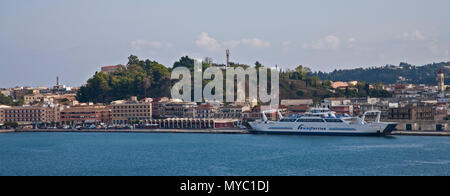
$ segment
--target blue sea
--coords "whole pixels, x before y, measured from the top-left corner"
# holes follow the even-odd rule
[[[265,135],[187,134],[129,133],[8,133],[0,135],[0,175],[58,175],[99,175],[190,176],[217,176],[258,176],[353,175],[450,175],[450,137],[409,137],[405,136],[383,137],[328,137]]]

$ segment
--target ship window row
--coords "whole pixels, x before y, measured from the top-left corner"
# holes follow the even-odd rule
[[[297,122],[324,122],[323,119],[298,119]]]
[[[296,122],[297,119],[281,119],[280,122]]]
[[[325,119],[326,122],[340,123],[344,122],[340,119]]]
[[[322,119],[281,119],[280,122],[317,122],[324,123],[322,122],[337,123],[341,123],[344,122],[340,119],[325,119],[325,121]]]

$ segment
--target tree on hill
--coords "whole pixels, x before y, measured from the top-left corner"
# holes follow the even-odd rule
[[[352,81],[363,81],[371,83],[375,83],[380,82],[384,84],[393,84],[399,82],[399,77],[405,78],[405,81],[400,81],[414,84],[418,84],[435,85],[437,81],[436,82],[437,73],[441,68],[446,76],[450,74],[450,62],[443,62],[441,63],[435,63],[422,66],[414,66],[406,63],[402,63],[398,66],[388,65],[382,67],[360,68],[345,70],[335,70],[329,73],[317,72],[313,74],[316,75],[322,80],[341,81],[347,82]],[[450,83],[450,77],[446,78],[446,83]]]
[[[4,94],[0,93],[0,105],[15,106],[21,106],[25,104],[24,97],[21,97],[17,99],[19,100],[15,100],[11,97],[5,96]]]
[[[107,74],[100,72],[95,73],[93,77],[88,80],[86,84],[82,86],[77,94],[77,100],[81,102],[108,103],[115,100],[127,99],[133,96],[138,96],[138,98],[151,97],[170,97],[171,86],[177,81],[170,80],[170,73],[173,68],[186,67],[192,72],[194,71],[194,60],[185,55],[175,62],[172,68],[168,68],[158,62],[147,59],[141,61],[137,56],[131,55],[128,58],[128,63],[120,70],[111,74]],[[349,97],[371,96],[376,97],[380,96],[386,97],[391,95],[379,88],[370,89],[369,84],[361,83],[354,88],[341,91],[332,92],[330,80],[321,81],[320,76],[311,72],[311,69],[300,65],[294,71],[290,70],[280,73],[280,95],[281,99],[294,98],[312,98],[316,101],[324,98],[344,96]],[[202,67],[204,70],[210,66],[224,66],[208,62],[203,62]],[[242,67],[245,69],[251,66],[242,64],[230,63],[230,67]],[[255,67],[259,68],[264,66],[260,62],[256,61]],[[207,84],[210,80],[203,80],[203,85]],[[269,71],[268,76],[270,81],[271,74]]]
[[[171,83],[169,69],[155,61],[152,61],[148,59],[144,61],[139,60],[137,56],[131,55],[128,63],[124,70],[117,72],[108,75],[102,72],[96,73],[92,78],[88,80],[86,85],[82,86],[77,94],[77,100],[83,102],[108,103],[115,100],[126,99],[132,96],[138,96],[139,98],[150,97],[160,97],[169,95]]]

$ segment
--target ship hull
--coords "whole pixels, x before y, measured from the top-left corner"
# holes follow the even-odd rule
[[[251,133],[257,134],[284,135],[295,135],[314,136],[386,136],[386,134],[380,133],[358,133],[338,132],[296,132],[276,131],[266,131],[250,130]]]
[[[272,128],[274,127],[269,124],[265,124],[251,123],[252,130],[249,132],[256,134],[269,134],[292,135],[319,136],[383,136],[390,135],[397,125],[398,124],[392,123],[384,123],[374,124],[368,128],[361,128],[357,126],[350,127],[330,128],[314,128],[314,124],[310,129],[302,129],[298,126],[300,128],[295,128],[297,125],[290,127],[286,127],[283,129]]]

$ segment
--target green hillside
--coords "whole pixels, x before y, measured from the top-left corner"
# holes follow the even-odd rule
[[[139,60],[137,56],[131,55],[127,64],[119,71],[109,74],[98,72],[83,85],[77,94],[77,99],[82,102],[107,103],[116,100],[126,99],[132,96],[138,96],[139,98],[150,97],[170,97],[171,88],[176,81],[170,79],[170,74],[172,69],[158,63],[159,62],[148,60]],[[360,97],[370,95],[388,97],[390,94],[380,89],[369,89],[367,84],[362,82],[360,86],[353,88],[334,92],[331,89],[331,81],[321,81],[318,76],[313,75],[307,67],[298,66],[295,71],[284,71],[280,73],[280,99],[307,98],[311,98],[317,101],[327,97]],[[186,67],[192,72],[194,69],[194,60],[186,56],[174,63],[173,67]],[[247,68],[249,65],[230,63],[231,67],[240,67]],[[223,66],[221,65],[203,63],[203,71],[210,66]],[[264,66],[260,63],[256,61],[255,66],[256,68]],[[205,85],[208,81],[204,80]]]
[[[441,69],[443,70],[446,76],[450,76],[450,62],[444,62],[440,63],[435,63],[422,66],[415,66],[405,63],[401,63],[399,66],[387,65],[383,67],[361,68],[345,70],[336,70],[329,73],[317,72],[313,74],[316,75],[322,80],[341,81],[365,81],[370,83],[374,83],[381,82],[385,84],[393,84],[398,82],[402,82],[416,84],[436,85],[436,79],[438,71]],[[446,78],[446,83],[450,83],[450,77]],[[404,78],[404,80],[400,80],[400,78]]]

